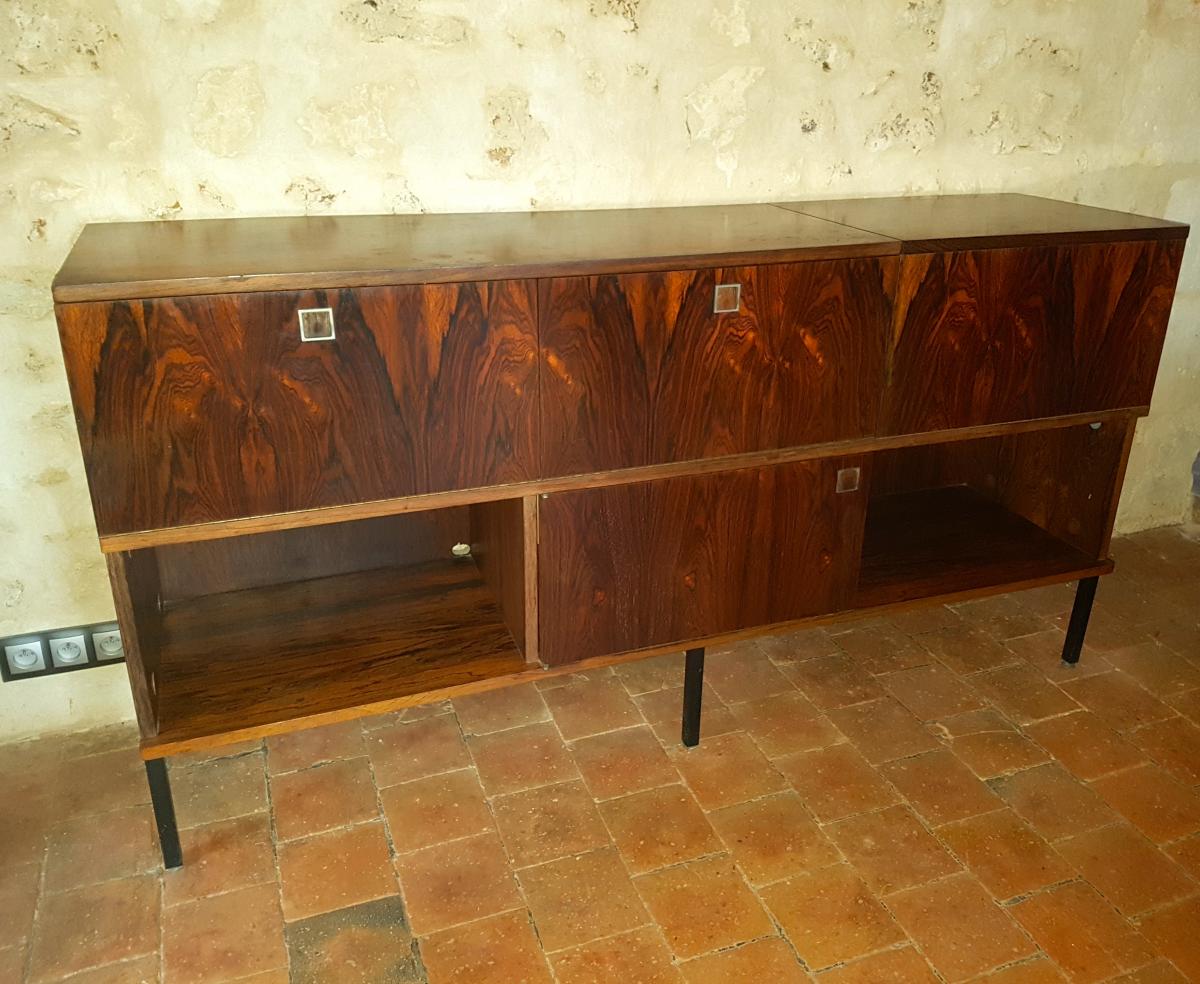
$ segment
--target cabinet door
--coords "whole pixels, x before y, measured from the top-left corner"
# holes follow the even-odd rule
[[[1149,405],[1182,254],[1180,242],[1135,242],[1066,247],[1002,249],[909,255],[902,262],[894,319],[894,345],[884,416],[884,433],[897,434]]]
[[[899,260],[886,258],[785,264],[660,273],[548,279],[539,283],[539,316],[543,359],[541,409],[543,475],[554,476],[695,459],[873,435],[877,424],[892,287]],[[740,286],[738,309],[718,314],[717,285]]]
[[[532,282],[495,282],[290,293],[252,293],[58,306],[60,329],[99,531],[110,534],[516,481],[534,477],[537,352]],[[334,337],[324,340],[301,340],[298,311],[331,308]]]
[[[866,487],[837,493],[839,469],[863,467],[857,458],[804,462],[695,477],[675,478],[550,495],[539,500],[539,606],[541,657],[548,665],[678,642],[834,611],[846,605],[856,582],[865,512]]]

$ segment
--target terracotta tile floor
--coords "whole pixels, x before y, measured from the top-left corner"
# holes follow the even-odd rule
[[[1067,670],[1057,658],[1073,590],[1065,586],[763,639],[709,655],[703,744],[691,751],[678,744],[683,658],[672,656],[171,761],[186,867],[160,873],[146,787],[129,726],[0,747],[0,982],[409,982],[484,984],[628,982],[991,982],[1200,980],[1200,527],[1142,533],[1114,543],[1119,572],[1102,582],[1084,660]]]

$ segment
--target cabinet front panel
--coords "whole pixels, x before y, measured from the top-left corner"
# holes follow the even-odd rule
[[[903,257],[893,323],[894,343],[884,415],[884,433],[899,434],[1149,405],[1182,254],[1181,242],[1134,242],[1072,247],[1007,249],[917,254]]]
[[[538,286],[542,352],[542,472],[547,477],[726,455],[872,435],[877,424],[892,288],[899,260],[887,258],[769,265],[666,273],[548,279]],[[718,285],[740,285],[740,305],[737,311],[716,314]]]
[[[283,293],[239,294],[58,306],[58,318],[98,527],[102,535],[357,502],[529,479],[534,476],[537,352],[532,282],[502,281],[490,283]],[[334,338],[301,341],[298,311],[331,308]]]
[[[696,477],[676,478],[551,495],[539,501],[539,604],[541,659],[551,665],[693,639],[839,610],[848,600],[856,582],[867,494],[865,469],[857,489],[837,493],[839,469],[862,468],[862,458],[803,462]]]

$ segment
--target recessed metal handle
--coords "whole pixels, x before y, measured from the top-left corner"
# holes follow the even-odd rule
[[[858,467],[838,469],[836,481],[836,493],[843,493],[856,491],[860,488],[861,469]]]
[[[302,309],[298,311],[301,341],[327,341],[335,339],[335,329],[332,308],[324,308]]]
[[[716,285],[714,292],[714,314],[739,312],[740,308],[741,286],[740,283]]]

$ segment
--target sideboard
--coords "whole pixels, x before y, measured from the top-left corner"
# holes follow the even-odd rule
[[[1078,660],[1098,577],[1113,570],[1108,547],[1136,421],[1149,407],[1188,226],[1022,195],[998,194],[516,214],[256,218],[87,225],[53,284],[57,318],[100,543],[108,561],[165,864],[182,864],[165,757],[658,653],[686,650],[682,740],[698,742],[704,647],[780,628],[1065,581],[1079,581],[1063,659]]]

